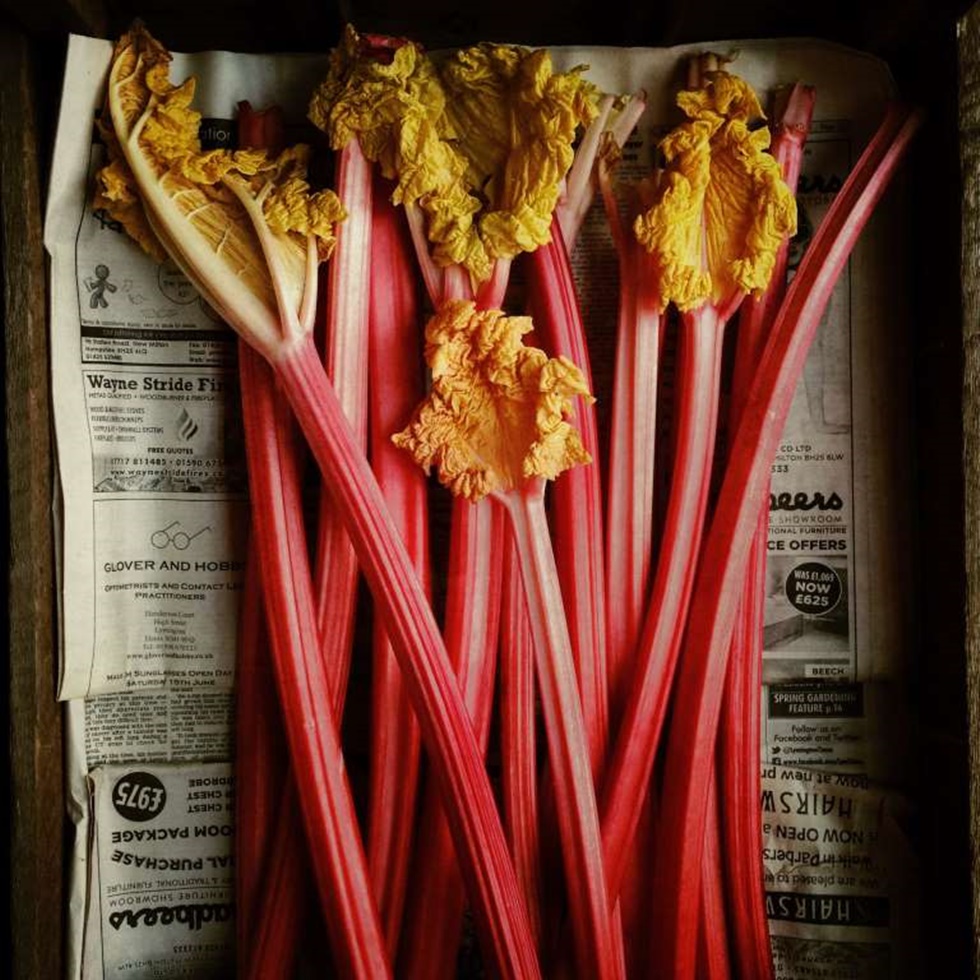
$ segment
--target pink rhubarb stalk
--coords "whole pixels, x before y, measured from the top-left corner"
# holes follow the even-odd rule
[[[606,752],[608,739],[608,697],[606,673],[606,605],[605,600],[602,490],[599,465],[572,467],[554,486],[551,500],[555,557],[576,669],[593,777],[599,779]],[[529,275],[536,329],[552,355],[566,357],[580,368],[591,391],[592,383],[587,343],[568,254],[557,217],[551,225],[551,242],[529,254]],[[572,420],[580,432],[583,446],[593,460],[599,459],[598,426],[593,402],[581,403],[574,408]]]
[[[302,150],[271,160],[264,154],[197,154],[198,115],[187,109],[193,83],[173,88],[161,72],[148,81],[149,70],[169,64],[170,55],[139,27],[118,42],[109,75],[107,100],[111,163],[102,174],[103,195],[119,203],[126,225],[149,247],[169,254],[223,318],[269,363],[329,487],[393,643],[444,800],[486,954],[503,977],[538,976],[534,943],[482,759],[433,615],[368,464],[315,350],[307,318],[315,292],[317,261],[337,211],[328,194],[308,192]],[[383,977],[387,972],[383,940],[368,911],[359,919],[349,914],[368,905],[357,824],[349,800],[327,683],[319,656],[304,550],[295,552],[273,529],[258,532],[263,566],[274,587],[266,591],[283,604],[268,618],[280,676],[281,700],[312,853],[332,929],[347,972]],[[273,446],[260,438],[256,473],[276,475]],[[283,511],[280,487],[268,487],[259,496],[272,502],[268,513],[286,522],[293,507]],[[142,206],[138,214],[125,207],[135,194]]]
[[[835,284],[858,237],[888,183],[919,123],[915,116],[893,109],[863,154],[820,225],[782,303],[739,425],[703,554],[675,696],[674,718],[665,770],[662,819],[659,828],[655,887],[659,894],[669,895],[653,923],[656,975],[685,980],[695,975],[700,887],[699,867],[703,857],[713,756],[731,637],[750,550],[765,501],[770,468],[812,337]]]
[[[763,508],[756,533],[732,642],[719,734],[717,768],[720,794],[726,803],[720,819],[722,861],[724,866],[726,899],[731,926],[731,954],[736,975],[767,980],[773,973],[763,877],[760,761],[763,621],[769,508]],[[734,434],[777,310],[785,292],[789,242],[779,249],[770,285],[761,298],[750,297],[740,309],[733,378],[728,432]],[[779,91],[773,114],[775,121],[771,152],[779,163],[787,186],[795,194],[814,105],[814,89],[798,84]]]
[[[501,558],[505,545],[505,525],[503,511],[489,500],[475,503],[454,499],[451,519],[447,601],[444,635],[451,662],[482,754],[486,751],[491,726],[498,631],[501,615]],[[430,782],[424,795],[413,863],[414,898],[407,906],[403,940],[398,961],[398,974],[409,980],[437,980],[455,977],[466,899],[464,885],[438,788]],[[528,909],[530,924],[534,917]]]
[[[281,719],[271,664],[257,658],[269,656],[262,588],[261,566],[255,548],[250,550],[242,617],[237,681],[236,780],[236,848],[238,960],[243,976],[264,977],[269,969],[287,972],[297,953],[307,903],[308,874],[301,861],[305,850],[291,770],[284,764],[285,744],[276,749]],[[278,479],[288,485],[289,500],[300,499],[299,440],[288,411],[273,391],[257,391],[255,387],[272,384],[266,368],[251,370],[254,354],[242,341],[241,397],[245,403],[258,399],[258,409],[273,406],[277,416],[264,419],[267,439],[283,439],[278,448],[281,463]],[[280,152],[285,144],[284,114],[277,105],[258,112],[246,101],[238,105],[238,146]],[[304,548],[306,537],[304,525],[295,513],[286,530],[295,536],[289,547]],[[306,304],[306,316],[312,316],[312,303]]]
[[[499,672],[500,694],[501,790],[505,824],[516,869],[525,897],[535,934],[540,938],[542,934],[542,880],[540,826],[538,813],[537,718],[533,641],[518,557],[512,544],[505,554],[503,621],[509,626],[502,631]]]
[[[328,269],[328,285],[325,303],[325,360],[327,372],[361,448],[367,445],[368,415],[368,341],[369,293],[371,281],[371,219],[372,169],[355,138],[337,154],[336,192],[348,215],[338,227],[334,253]],[[317,533],[315,574],[318,626],[323,644],[323,654],[343,706],[350,667],[356,598],[357,561],[344,527],[334,512],[328,490],[322,489]]]
[[[238,653],[236,661],[236,825],[235,848],[236,898],[236,938],[238,963],[245,964],[250,960],[251,927],[263,893],[262,878],[270,841],[273,837],[283,786],[284,739],[268,645],[258,559],[254,549],[249,549],[238,634]]]
[[[606,522],[606,552],[605,575],[608,628],[607,666],[610,710],[614,719],[620,719],[632,673],[633,657],[650,595],[650,574],[653,560],[656,422],[661,324],[660,299],[656,292],[656,279],[647,253],[623,226],[607,160],[602,158],[598,167],[600,188],[617,255],[619,271],[619,309],[611,411]]]
[[[419,308],[409,243],[404,240],[401,216],[382,192],[374,195],[371,237],[372,257],[370,320],[369,396],[372,465],[392,515],[427,594],[431,591],[428,536],[427,485],[424,474],[391,441],[391,434],[403,426],[423,393],[421,359],[411,356],[418,346]],[[415,825],[415,807],[419,768],[420,735],[388,637],[380,620],[375,625],[367,847],[369,870],[379,906],[390,956],[396,957]]]
[[[544,510],[544,481],[534,481],[528,488],[497,494],[509,514],[518,552],[532,630],[563,857],[578,969],[583,976],[601,978],[622,976],[621,943],[615,936],[602,856],[590,758],[589,741],[574,675],[570,636],[562,612],[562,594]]]
[[[742,976],[733,972],[729,944],[729,935],[732,925],[727,919],[724,886],[724,872],[719,823],[719,798],[713,787],[708,807],[704,853],[700,871],[701,877],[700,925],[698,933],[697,974],[699,980],[729,980],[733,976]]]
[[[347,780],[327,678],[323,668],[313,616],[311,580],[302,533],[302,505],[296,483],[282,476],[291,463],[280,455],[286,433],[280,429],[271,380],[260,375],[268,370],[255,353],[243,348],[240,368],[249,397],[242,403],[252,492],[255,544],[264,575],[266,613],[288,741],[295,770],[307,780],[300,798],[307,835],[332,946],[341,972],[348,976],[367,977],[390,975]]]

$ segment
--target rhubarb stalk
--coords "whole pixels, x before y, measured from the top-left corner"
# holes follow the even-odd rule
[[[325,366],[328,374],[360,447],[366,447],[368,424],[368,339],[369,293],[371,280],[371,219],[372,171],[355,138],[336,155],[336,193],[345,210],[347,219],[337,228],[335,250],[329,266],[325,302]],[[356,597],[357,561],[346,532],[333,509],[328,490],[322,489],[317,527],[315,577],[318,627],[323,646],[322,652],[337,695],[338,717],[342,715],[351,660]]]
[[[656,277],[648,254],[623,226],[619,203],[612,186],[612,168],[619,156],[617,145],[608,140],[597,166],[599,185],[618,260],[619,274],[619,308],[611,410],[606,521],[605,581],[607,592],[608,630],[607,665],[611,714],[619,720],[632,674],[632,660],[649,597],[654,535],[655,445],[659,360],[661,341],[661,302],[656,290]],[[630,210],[635,212],[641,202],[643,190],[636,188],[631,195]]]
[[[314,781],[315,791],[302,792],[300,801],[333,951],[342,972],[352,977],[390,976],[350,792],[346,780],[335,719],[313,619],[312,587],[304,546],[296,549],[296,535],[287,527],[302,511],[295,484],[281,479],[280,439],[267,423],[275,414],[272,384],[249,374],[269,370],[253,352],[246,351],[240,367],[252,397],[243,404],[250,477],[257,506],[253,514],[255,544],[263,570],[265,603],[288,741],[295,771]]]
[[[754,540],[733,638],[719,733],[717,767],[720,794],[726,802],[720,821],[720,848],[725,874],[725,893],[731,925],[731,954],[736,975],[765,980],[773,975],[763,876],[760,761],[763,621],[769,509],[763,508]],[[785,292],[789,242],[779,248],[771,283],[761,298],[750,297],[740,309],[729,418],[729,433],[734,433],[772,325],[772,321]],[[785,183],[795,195],[814,103],[814,90],[798,84],[778,92],[774,113],[772,154],[780,166]]]
[[[236,825],[235,848],[236,898],[236,943],[238,964],[246,964],[250,959],[251,927],[263,893],[262,879],[269,843],[274,835],[277,811],[283,788],[282,765],[285,752],[274,685],[275,681],[269,654],[258,559],[255,549],[249,548],[238,633],[238,653],[236,659]]]
[[[609,728],[606,659],[606,605],[605,600],[602,490],[598,465],[571,468],[555,483],[552,504],[555,555],[577,675],[593,774],[598,780],[606,756]],[[529,277],[536,328],[549,351],[578,365],[589,391],[592,385],[587,344],[570,263],[558,218],[552,221],[551,241],[529,254]],[[590,459],[599,459],[598,430],[594,402],[589,401],[574,407],[572,421],[579,431],[584,449]]]
[[[536,976],[538,970],[528,922],[481,757],[432,614],[365,458],[357,445],[299,313],[315,282],[318,228],[335,220],[325,197],[310,195],[294,153],[270,162],[264,153],[199,154],[196,149],[197,114],[189,111],[193,82],[172,90],[165,79],[169,55],[144,32],[135,30],[118,44],[109,80],[109,114],[115,135],[109,141],[113,161],[103,184],[118,199],[124,224],[172,256],[223,318],[269,362],[332,492],[392,641],[439,781],[485,947],[503,976]],[[354,819],[335,827],[332,818],[344,795],[334,796],[331,779],[344,773],[342,765],[326,766],[328,779],[318,776],[325,760],[312,736],[329,741],[333,719],[328,700],[319,717],[330,723],[320,726],[298,701],[283,703],[310,839],[317,841],[313,856],[337,878],[333,894],[325,886],[328,873],[320,876],[324,901],[340,903],[360,849]],[[146,144],[159,130],[161,106],[169,111],[167,130],[172,134],[175,122],[186,128],[190,151],[170,158],[175,140]],[[334,933],[344,933],[353,954],[368,950],[384,964],[384,943],[369,941],[358,925],[344,922]],[[316,640],[304,620],[294,629],[270,616],[289,654]],[[282,582],[303,586],[300,555],[278,552]],[[295,592],[288,611],[313,619]],[[348,838],[349,847],[328,847],[332,834]],[[159,169],[153,152],[163,155],[167,165]],[[152,70],[153,97],[145,82]]]
[[[754,126],[762,114],[755,95],[743,81],[725,71],[708,72],[704,84],[679,95],[677,102],[689,118],[660,143],[665,162],[652,207],[635,221],[636,234],[650,253],[661,303],[673,302],[681,311],[677,389],[677,435],[669,500],[651,600],[639,642],[634,680],[603,787],[602,800],[603,847],[612,895],[618,894],[653,765],[683,635],[709,489],[718,402],[724,325],[747,291],[765,288],[778,244],[795,227],[795,208],[774,161],[766,152],[769,131]]]
[[[425,477],[391,442],[390,435],[406,422],[422,394],[421,358],[410,356],[418,348],[419,314],[412,260],[397,210],[381,194],[375,194],[373,206],[369,365],[372,466],[425,591],[430,593],[427,493]],[[383,622],[379,619],[374,626],[371,744],[367,846],[369,866],[390,954],[394,958],[397,952],[415,823],[415,807],[419,768],[420,735]]]
[[[705,829],[717,727],[733,626],[749,553],[766,495],[770,468],[808,348],[835,283],[861,231],[894,172],[918,124],[917,118],[895,109],[889,113],[823,219],[781,305],[737,431],[704,550],[676,688],[674,718],[665,768],[662,819],[659,826],[656,889],[669,897],[653,924],[656,974],[684,980],[695,975],[700,878],[698,869],[704,853]]]
[[[497,311],[477,311],[473,303],[458,301],[444,305],[426,328],[427,356],[432,372],[432,391],[408,428],[395,438],[424,466],[437,465],[441,481],[456,493],[476,499],[489,494],[503,504],[509,516],[520,560],[531,625],[552,771],[572,921],[580,967],[586,976],[620,976],[622,969],[605,883],[588,747],[555,564],[544,509],[544,483],[575,463],[588,461],[576,430],[566,421],[572,396],[589,394],[580,371],[565,358],[548,359],[542,352],[522,346],[520,337],[532,328],[528,317],[507,317]]]
[[[504,594],[503,617],[509,628],[501,632],[500,670],[500,732],[502,767],[501,780],[505,824],[515,865],[525,896],[535,934],[540,938],[542,933],[542,874],[540,848],[540,823],[538,814],[537,721],[533,642],[519,560],[512,545],[505,554]]]

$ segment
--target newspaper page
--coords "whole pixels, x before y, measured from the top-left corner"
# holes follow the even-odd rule
[[[174,774],[184,774],[188,767],[195,771],[203,764],[216,764],[226,769],[233,756],[233,695],[228,691],[203,688],[191,690],[128,691],[69,701],[66,705],[66,756],[67,794],[75,835],[70,863],[67,974],[70,979],[103,977],[101,960],[93,955],[105,924],[99,889],[101,852],[95,849],[93,800],[90,773],[135,764],[153,771],[160,765]]]
[[[89,776],[92,818],[91,913],[84,943],[83,975],[95,977],[170,977],[227,978],[234,972],[234,889],[233,856],[234,778],[228,763],[192,765],[99,766]]]
[[[902,808],[901,797],[876,789],[864,775],[775,765],[764,767],[762,802],[766,898],[776,975],[811,980],[884,980],[895,977],[915,978],[923,975],[915,937],[918,923],[916,863],[908,845],[907,824],[909,816]]]
[[[102,158],[95,125],[111,50],[108,41],[71,38],[45,230],[52,271],[53,393],[63,509],[61,550],[62,656],[59,694],[70,701],[72,805],[78,828],[71,911],[72,959],[85,976],[121,975],[141,961],[165,967],[167,943],[219,969],[224,939],[195,936],[177,912],[194,889],[211,889],[206,905],[228,907],[218,868],[208,869],[214,884],[173,883],[167,922],[138,903],[142,881],[164,881],[148,836],[112,839],[128,829],[112,798],[159,799],[159,783],[176,807],[151,818],[188,835],[186,861],[218,861],[228,840],[194,827],[230,827],[230,811],[189,811],[198,778],[231,757],[231,685],[246,541],[247,497],[237,405],[234,338],[177,269],[153,264],[105,215],[91,211],[91,176]],[[763,760],[768,794],[845,774],[864,781],[847,789],[847,820],[834,824],[832,813],[767,814],[767,847],[816,832],[821,863],[844,868],[857,832],[868,842],[902,839],[897,823],[885,833],[873,814],[902,812],[901,796],[874,782],[901,770],[901,746],[889,738],[901,713],[892,696],[908,653],[903,637],[903,554],[893,531],[902,519],[901,433],[895,430],[895,353],[887,338],[900,320],[887,216],[869,226],[832,301],[796,398],[773,473],[767,598]],[[893,93],[891,77],[881,61],[810,39],[710,44],[668,49],[559,48],[552,51],[558,68],[589,64],[589,78],[608,91],[649,93],[649,108],[624,158],[624,175],[649,169],[656,138],[672,118],[672,94],[683,58],[706,47],[737,58],[737,71],[761,92],[798,79],[816,86],[819,101],[801,187],[801,251]],[[861,852],[869,870],[852,885],[822,882],[766,858],[779,980],[819,977],[820,948],[837,950],[854,978],[899,976],[911,930],[893,889],[904,886],[905,850],[877,846]],[[308,95],[325,70],[326,55],[255,56],[213,52],[173,58],[173,78],[196,74],[205,145],[227,145],[237,102],[278,103],[300,124]],[[608,399],[615,339],[616,267],[605,224],[597,212],[583,229],[576,258],[600,405]],[[860,927],[805,912],[823,896],[851,895],[877,911]],[[115,787],[132,772],[142,774],[129,795]],[[888,391],[889,412],[878,410],[883,391]]]
[[[158,265],[130,241],[117,224],[91,207],[93,174],[103,160],[95,126],[111,51],[110,42],[72,37],[64,89],[44,238],[52,263],[53,393],[63,504],[64,553],[61,574],[64,623],[60,697],[69,698],[133,689],[214,687],[228,689],[232,683],[237,614],[243,574],[247,518],[246,482],[235,367],[236,339],[173,264]],[[301,118],[299,109],[324,68],[326,56],[273,59],[214,53],[174,59],[174,77],[199,76],[198,103],[203,112],[202,143],[210,147],[230,144],[236,103],[243,98],[261,106],[275,99]]]

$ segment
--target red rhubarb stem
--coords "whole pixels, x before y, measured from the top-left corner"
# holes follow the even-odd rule
[[[733,974],[729,944],[729,923],[726,916],[724,881],[718,807],[720,802],[713,783],[707,814],[705,845],[701,870],[702,889],[701,893],[697,975],[700,980],[730,980]],[[725,800],[726,807],[731,805],[731,801]]]
[[[249,975],[262,978],[270,968],[287,973],[298,949],[308,883],[301,861],[304,840],[294,832],[299,824],[292,773],[279,754],[271,754],[276,734],[270,726],[281,722],[271,661],[260,671],[254,661],[259,646],[268,659],[268,643],[261,592],[261,570],[255,549],[251,548],[241,627],[238,696],[236,791],[236,839],[237,845],[239,965]],[[285,144],[284,117],[278,105],[256,112],[247,101],[238,105],[238,146],[279,150]],[[283,464],[278,477],[290,483],[293,497],[298,497],[300,476],[298,435],[278,394],[259,392],[260,406],[272,404],[278,416],[266,419],[268,438],[278,438],[278,432],[288,433],[287,441],[278,447]],[[248,402],[255,397],[254,384],[271,385],[271,373],[264,368],[242,372],[241,395]],[[289,525],[297,537],[294,548],[307,539],[301,521],[295,520]],[[243,342],[239,348],[247,366],[253,355]]]
[[[290,976],[300,953],[302,935],[309,911],[309,904],[306,900],[307,887],[312,895],[312,886],[307,884],[308,868],[305,863],[303,826],[301,822],[297,787],[291,774],[281,795],[276,827],[271,837],[266,870],[263,880],[259,915],[255,916],[250,926],[249,955],[240,965],[239,975],[247,980],[262,980],[268,976]]]
[[[705,829],[717,725],[737,604],[752,542],[765,501],[769,472],[809,346],[834,286],[859,235],[894,172],[918,124],[918,118],[899,110],[891,110],[823,219],[781,305],[737,432],[702,558],[675,695],[674,718],[665,769],[662,818],[659,829],[656,887],[659,894],[670,895],[654,922],[657,975],[683,980],[695,976],[700,878],[698,871],[704,852]]]
[[[595,979],[622,976],[621,942],[616,938],[603,865],[599,826],[583,711],[575,678],[567,624],[562,613],[561,588],[545,514],[543,480],[532,480],[525,488],[496,494],[507,508],[519,557],[533,637],[537,673],[547,738],[578,969],[581,975]]]
[[[530,927],[478,745],[436,624],[408,556],[386,510],[381,493],[309,341],[300,340],[281,350],[274,367],[346,526],[380,614],[384,617],[441,791],[485,951],[503,977],[532,977],[539,974]]]
[[[501,632],[500,675],[500,695],[501,787],[505,825],[518,877],[522,887],[535,935],[541,937],[542,876],[538,806],[538,784],[536,723],[537,719],[533,640],[519,563],[513,546],[505,552],[503,620],[509,627]]]
[[[242,403],[252,496],[255,543],[262,568],[267,621],[290,753],[296,772],[302,775],[300,803],[324,914],[339,972],[350,977],[382,977],[390,974],[343,762],[329,685],[322,663],[314,620],[311,580],[302,525],[302,505],[297,483],[287,477],[291,462],[284,433],[280,427],[268,369],[259,356],[243,346],[240,369],[250,397]]]
[[[610,709],[614,718],[620,717],[631,681],[633,657],[650,595],[650,579],[653,556],[657,387],[661,331],[658,297],[651,294],[647,254],[633,242],[620,253],[620,306],[611,413],[606,528],[606,578],[608,621],[608,647],[607,656]]]
[[[473,504],[455,497],[451,521],[447,600],[444,633],[447,649],[482,756],[485,752],[491,728],[498,632],[501,615],[501,557],[505,544],[505,516],[501,508],[488,499]],[[406,980],[437,980],[455,977],[466,895],[449,828],[437,786],[430,782],[425,793],[413,862],[415,889],[406,917],[398,971]]]
[[[427,482],[423,471],[391,442],[391,434],[403,427],[423,394],[421,356],[411,356],[418,346],[419,326],[413,262],[402,232],[400,214],[383,193],[374,194],[369,359],[370,419],[372,465],[389,509],[427,595],[431,590],[428,555]],[[396,956],[409,869],[419,768],[420,735],[382,619],[375,621],[370,772],[367,845],[369,870],[383,923],[389,955]]]
[[[606,676],[606,615],[604,569],[603,514],[599,459],[598,428],[594,404],[578,398],[571,420],[581,434],[582,444],[596,463],[571,468],[554,484],[551,501],[555,556],[570,635],[594,777],[599,778],[608,746],[608,696]],[[565,356],[580,368],[591,391],[592,382],[587,343],[568,254],[557,218],[551,224],[552,241],[529,254],[535,327],[553,356]]]
[[[269,843],[273,836],[283,787],[285,747],[265,624],[260,567],[255,547],[249,549],[239,624],[236,669],[236,833],[235,838],[237,961],[243,965],[250,961],[251,931],[264,889],[262,879]],[[251,395],[243,390],[243,398]]]
[[[718,742],[717,769],[720,795],[727,802],[720,820],[721,852],[731,928],[731,949],[736,975],[767,980],[774,975],[766,910],[762,854],[761,783],[760,758],[763,636],[766,558],[768,535],[768,508],[763,509],[756,532],[733,636]],[[728,430],[734,434],[779,305],[785,293],[789,244],[786,240],[779,249],[769,287],[761,298],[748,298],[740,309]],[[780,164],[784,182],[795,195],[814,104],[814,89],[798,84],[780,92],[772,115],[776,120],[771,151]]]
[[[604,783],[601,806],[604,853],[611,894],[618,895],[628,863],[630,848],[640,817],[667,708],[672,679],[677,664],[705,516],[716,427],[724,322],[710,304],[683,316],[680,327],[677,405],[677,448],[673,466],[668,504],[652,596],[637,649],[635,677]]]
[[[367,397],[369,290],[371,279],[371,210],[372,178],[371,165],[364,156],[356,139],[351,139],[337,156],[336,192],[347,212],[347,218],[337,226],[337,243],[328,270],[326,305],[326,370],[352,428],[359,446],[367,447]],[[316,573],[317,620],[324,655],[342,706],[350,668],[356,597],[357,562],[344,527],[334,512],[328,491],[322,491],[316,546]]]

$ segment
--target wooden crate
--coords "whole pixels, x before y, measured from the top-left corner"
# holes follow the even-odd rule
[[[969,4],[950,0],[860,0],[788,5],[766,0],[735,4],[713,0],[611,5],[592,0],[473,6],[440,0],[405,5],[383,0],[347,0],[337,6],[304,0],[192,2],[104,0],[0,0],[0,258],[5,346],[6,472],[9,491],[8,598],[9,626],[10,930],[13,976],[45,980],[63,975],[64,865],[69,831],[64,808],[60,711],[54,700],[56,618],[51,504],[52,482],[44,257],[40,240],[45,177],[68,31],[115,37],[136,14],[175,49],[300,50],[331,45],[344,18],[363,29],[410,34],[434,46],[487,39],[537,43],[656,45],[721,38],[812,35],[852,44],[889,60],[904,96],[925,106],[929,119],[912,155],[914,270],[909,289],[916,330],[895,342],[907,345],[914,367],[915,526],[905,529],[918,573],[916,624],[917,756],[910,761],[920,809],[919,848],[924,863],[923,896],[927,950],[936,978],[976,975],[980,872],[972,853],[980,829],[980,802],[970,807],[970,788],[980,776],[980,717],[980,604],[974,594],[980,571],[976,489],[980,487],[980,286],[976,271],[980,245],[980,10],[956,29]],[[960,177],[957,48],[964,56],[965,120],[962,149],[969,166]],[[961,290],[961,219],[967,264]]]

